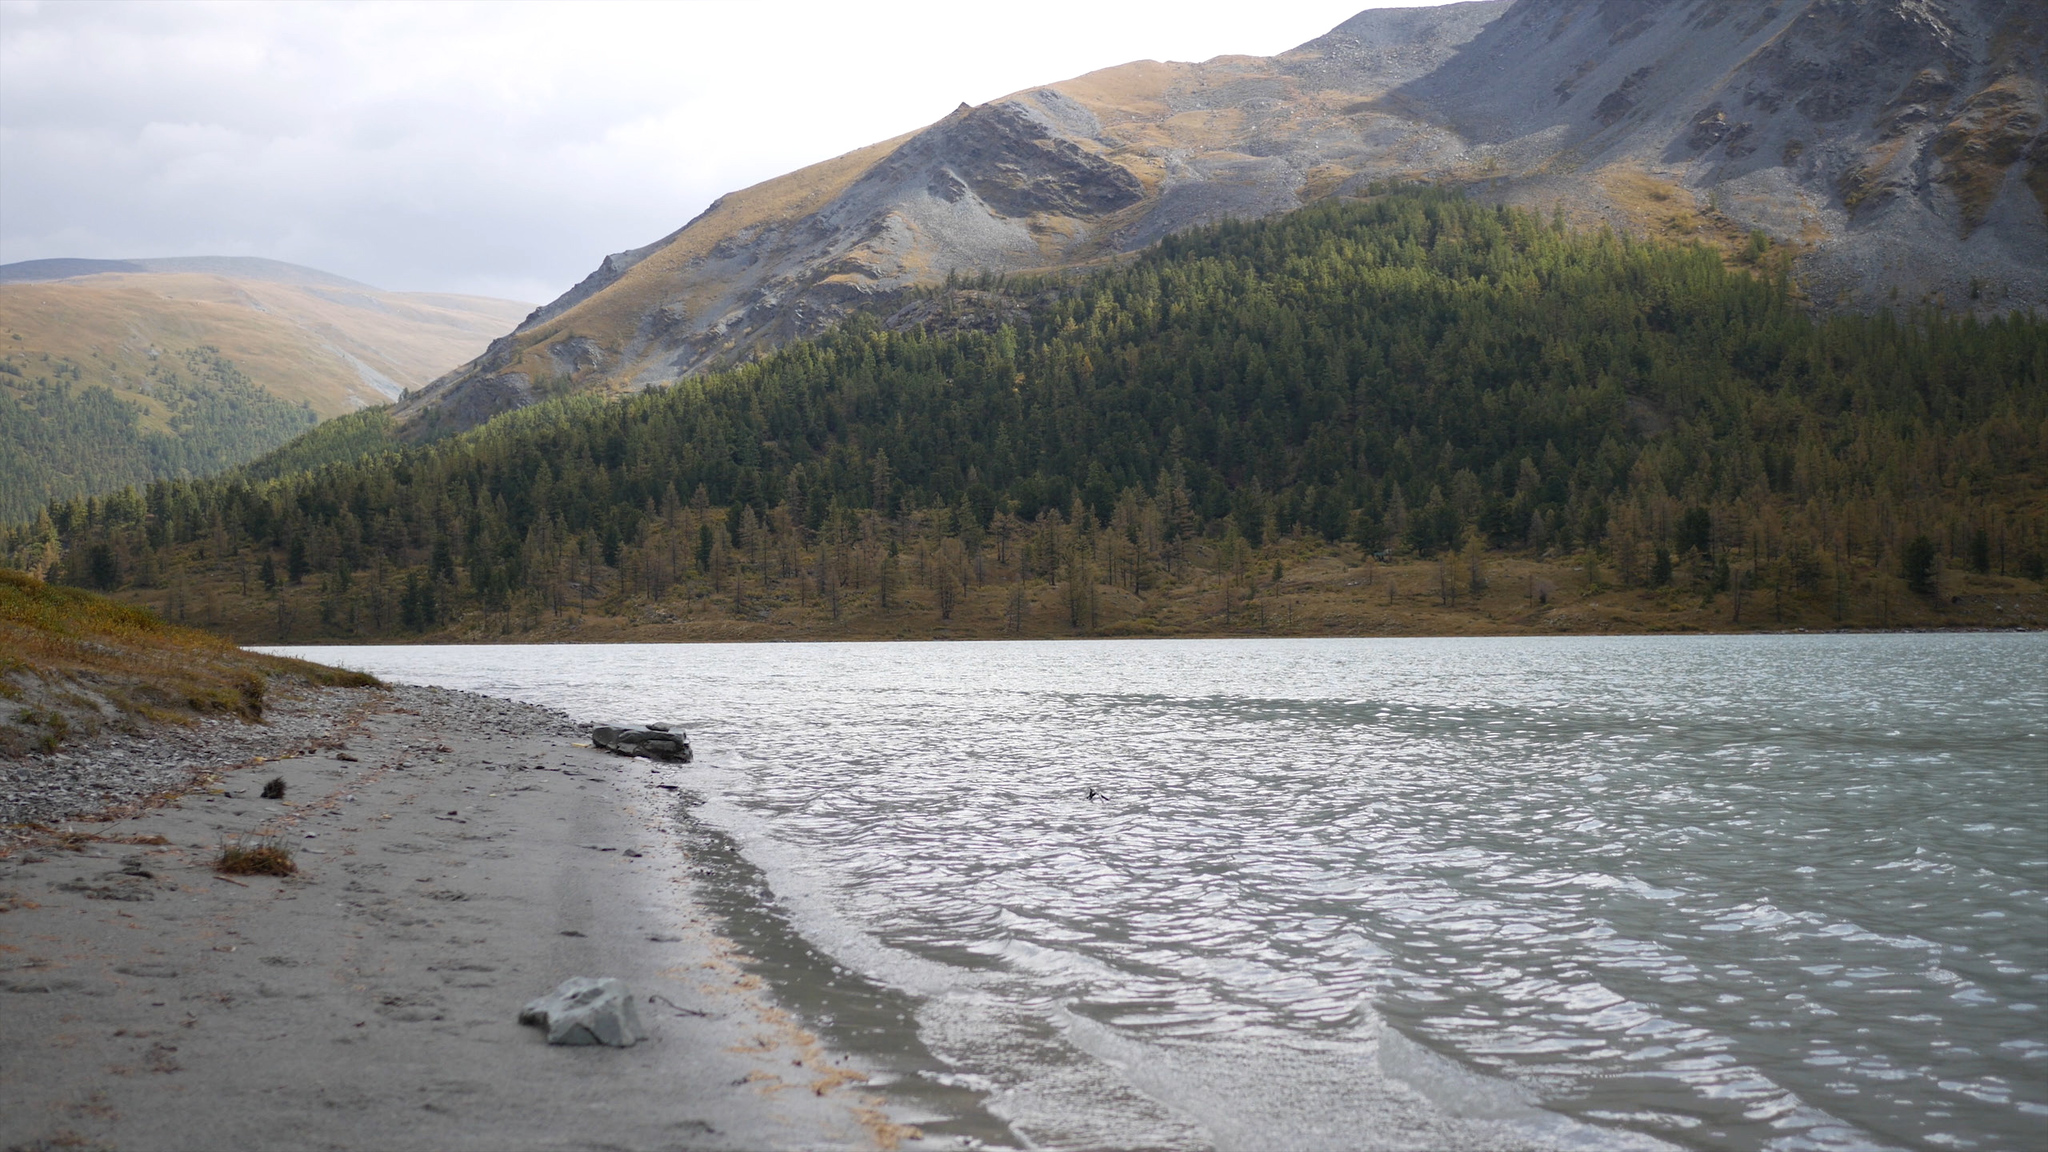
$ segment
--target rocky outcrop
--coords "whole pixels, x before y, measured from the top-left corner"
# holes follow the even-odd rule
[[[1057,294],[1048,292],[1034,298],[1022,300],[1008,293],[976,289],[955,289],[916,296],[883,318],[883,326],[892,331],[921,330],[934,336],[967,331],[992,333],[1005,325],[1027,324],[1034,310],[1050,305],[1057,300]]]
[[[2020,0],[1795,0],[1767,6],[1700,0],[1497,1],[1365,12],[1302,47],[1272,58],[1222,57],[1200,64],[1136,62],[958,110],[930,127],[726,196],[682,229],[646,247],[608,257],[590,277],[407,406],[405,416],[459,428],[562,387],[634,388],[706,370],[826,328],[856,309],[885,305],[892,324],[979,326],[1004,319],[908,298],[954,273],[1037,271],[1082,266],[1140,248],[1171,232],[1228,217],[1262,216],[1389,178],[1461,183],[1483,196],[1671,238],[1739,239],[1758,228],[1799,251],[1798,275],[1817,304],[1860,308],[1927,298],[1988,309],[2048,307],[2048,173],[2044,173],[2043,8]]]
[[[1861,308],[1936,299],[1954,308],[2048,308],[2048,218],[2027,184],[2043,121],[2042,68],[2048,9],[2006,0],[1824,0],[1753,6],[1670,0],[1634,0],[1628,3],[1516,4],[1443,66],[1403,87],[1402,96],[1441,115],[1480,155],[1497,157],[1501,198],[1539,204],[1546,195],[1628,227],[1672,235],[1671,221],[1691,217],[1698,232],[1763,230],[1800,253],[1795,276],[1818,306]],[[1681,209],[1631,199],[1620,187],[1650,188],[1684,199]],[[1551,92],[1552,98],[1515,104],[1502,96],[1512,92]]]
[[[1020,104],[1002,103],[977,109],[962,105],[955,117],[936,131],[931,142],[919,141],[933,171],[926,190],[952,204],[971,192],[996,213],[1015,218],[1042,214],[1084,218],[1100,217],[1140,201],[1144,186],[1125,168],[1088,151],[1072,140],[1057,135],[1046,119]]]

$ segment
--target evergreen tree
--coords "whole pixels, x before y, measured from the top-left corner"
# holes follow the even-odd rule
[[[1902,552],[1901,575],[1911,592],[1923,595],[1930,594],[1936,589],[1938,552],[1934,543],[1928,535],[1922,534],[1914,537],[1909,541]]]

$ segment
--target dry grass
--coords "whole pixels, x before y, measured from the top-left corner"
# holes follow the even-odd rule
[[[5,841],[0,839],[0,857],[5,857],[12,847],[25,843],[31,843],[41,850],[83,852],[91,845],[105,843],[144,846],[168,846],[171,842],[163,835],[102,835],[71,828],[62,828],[42,823],[29,822],[9,827]]]
[[[1679,184],[1650,173],[1633,164],[1615,164],[1599,170],[1593,178],[1608,200],[1630,220],[1637,232],[1651,238],[1675,243],[1698,242],[1721,252],[1731,264],[1748,263],[1743,257],[1751,236],[1749,231]]]
[[[2013,164],[2021,162],[2040,125],[2041,84],[2016,76],[1995,82],[1968,99],[1963,113],[1951,121],[1937,137],[1934,150],[1947,169],[1937,178],[1952,188],[1961,209],[1966,232],[1983,223]],[[2040,164],[2030,165],[2029,182],[2039,196]]]
[[[309,402],[323,420],[386,401],[346,359],[354,356],[404,386],[418,387],[482,351],[490,340],[516,324],[530,306],[508,301],[381,292],[337,298],[301,286],[212,275],[182,274],[106,274],[60,281],[0,285],[0,348],[31,378],[53,372],[53,363],[67,361],[80,369],[80,384],[102,384],[153,412],[160,422],[162,410],[140,387],[150,369],[165,354],[210,344],[281,399]]]
[[[17,754],[31,748],[52,751],[75,731],[90,732],[107,723],[183,722],[210,715],[232,716],[259,722],[275,677],[318,686],[369,687],[379,683],[365,674],[248,652],[223,637],[166,623],[147,608],[77,589],[51,585],[20,572],[0,569],[0,693],[22,705],[0,715],[0,754]]]
[[[284,876],[296,873],[297,867],[290,850],[276,837],[265,837],[252,841],[238,840],[224,846],[214,865],[216,872],[234,875],[259,875]]]

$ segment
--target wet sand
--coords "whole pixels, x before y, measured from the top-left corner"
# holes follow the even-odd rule
[[[90,836],[69,847],[49,833],[10,845],[0,871],[0,1147],[149,1149],[264,1148],[937,1148],[891,1116],[849,1060],[831,1054],[778,1007],[692,895],[694,867],[674,833],[683,768],[583,749],[555,714],[448,691],[407,688],[357,695],[335,731],[289,759],[207,767],[188,791],[115,820],[62,826]],[[629,1049],[554,1047],[515,1019],[521,1005],[571,976],[617,976],[632,986],[653,1039]],[[295,851],[297,876],[222,878],[211,866],[224,840],[273,833]],[[287,781],[282,802],[257,798],[273,775]]]

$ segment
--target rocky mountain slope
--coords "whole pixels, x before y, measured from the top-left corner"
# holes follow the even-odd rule
[[[5,379],[62,378],[80,387],[98,384],[148,407],[150,370],[166,355],[210,345],[266,390],[286,401],[307,404],[323,418],[390,401],[473,357],[529,309],[519,302],[449,294],[388,292],[331,274],[282,262],[249,258],[198,257],[144,260],[40,260],[0,265],[0,357],[19,370]]]
[[[1821,307],[1867,308],[1929,299],[1991,311],[2048,307],[2048,148],[2042,137],[2048,10],[2028,0],[1789,0],[1744,5],[1714,0],[1492,0],[1428,8],[1368,11],[1298,49],[1271,58],[1223,56],[1203,63],[1135,62],[957,111],[933,125],[726,196],[673,235],[606,259],[588,278],[399,409],[416,426],[465,427],[560,390],[641,388],[752,354],[956,273],[1055,270],[1111,259],[1203,221],[1272,214],[1389,179],[1465,184],[1477,195],[1666,238],[1697,237],[1737,252],[1757,230],[1789,254],[1801,289]]]

